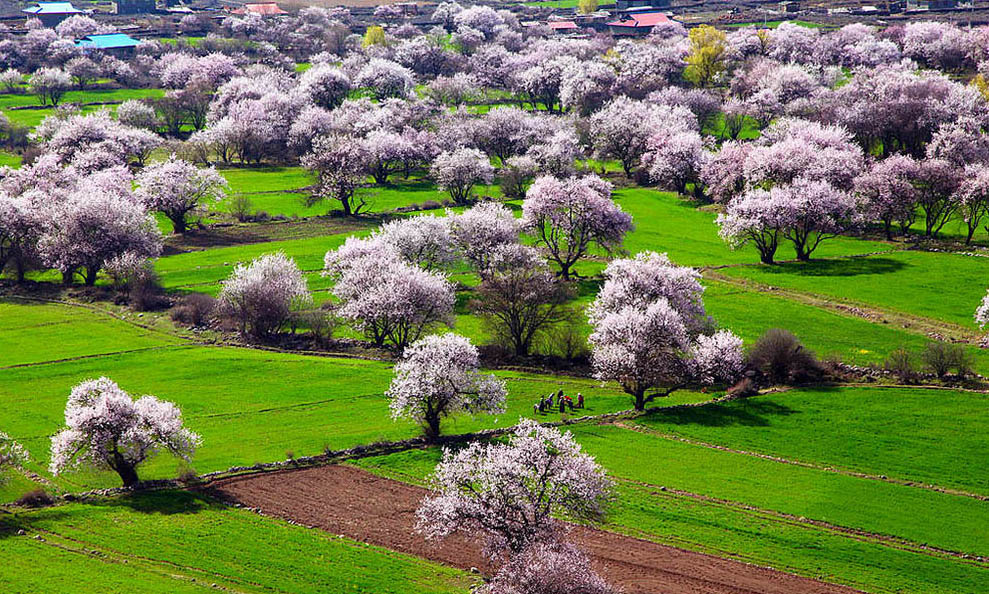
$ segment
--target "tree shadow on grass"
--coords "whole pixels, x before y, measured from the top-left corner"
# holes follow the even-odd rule
[[[215,500],[201,493],[176,490],[166,490],[164,491],[138,492],[118,497],[103,498],[84,501],[87,505],[110,508],[126,507],[133,511],[148,514],[173,515],[180,514],[192,514],[211,509],[225,509],[223,505]]]
[[[654,427],[665,424],[684,425],[698,425],[714,427],[745,426],[771,426],[771,418],[799,414],[799,411],[774,401],[762,399],[744,399],[722,404],[710,404],[702,406],[651,411],[639,419],[643,424]]]
[[[851,258],[828,260],[813,260],[809,262],[793,262],[760,268],[760,270],[772,274],[784,274],[800,276],[833,277],[848,277],[852,276],[892,274],[910,266],[902,261],[883,257],[857,257]]]
[[[0,541],[16,536],[24,538],[17,533],[21,530],[29,534],[33,532],[35,525],[49,525],[47,524],[67,517],[71,514],[60,507],[32,509],[11,513],[0,511]]]

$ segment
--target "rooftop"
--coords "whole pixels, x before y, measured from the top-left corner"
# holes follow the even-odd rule
[[[82,48],[95,49],[115,49],[135,47],[139,45],[140,41],[122,33],[114,33],[112,34],[99,34],[89,35],[81,39],[77,40],[76,45]]]
[[[237,14],[243,14],[250,13],[262,15],[278,15],[289,14],[281,8],[274,2],[270,3],[249,3],[240,8],[231,11]]]
[[[659,12],[644,13],[636,12],[621,15],[619,20],[606,23],[610,26],[619,27],[630,27],[634,28],[643,27],[652,27],[661,24],[671,22],[665,13]]]
[[[76,8],[69,2],[40,2],[35,6],[23,9],[22,12],[32,14],[72,14],[81,13],[82,11]]]

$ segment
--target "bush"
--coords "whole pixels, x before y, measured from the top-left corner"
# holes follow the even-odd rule
[[[15,505],[32,508],[45,507],[54,504],[54,499],[52,496],[42,489],[35,489],[25,493],[15,501]]]
[[[813,352],[808,349],[789,331],[782,329],[770,329],[763,334],[748,353],[747,364],[772,385],[791,383],[800,383],[820,377],[822,369],[820,364]]]
[[[587,337],[580,329],[575,320],[568,321],[554,327],[546,333],[544,340],[544,349],[547,355],[558,356],[567,360],[585,360],[591,355],[588,346]]]
[[[423,203],[422,208],[424,210],[430,210],[442,208],[442,204],[437,201],[433,200],[428,200]]]
[[[883,364],[886,371],[894,375],[899,379],[901,383],[907,384],[912,383],[916,380],[917,372],[917,368],[914,355],[904,348],[899,348],[890,353]]]
[[[926,367],[941,380],[953,370],[958,376],[962,378],[972,373],[972,359],[963,345],[937,341],[928,343],[923,350],[921,357]]]
[[[193,293],[183,298],[182,301],[171,310],[171,319],[175,321],[191,327],[208,327],[211,323],[216,301],[214,298],[208,295],[197,293]]]
[[[247,222],[251,219],[253,208],[253,204],[250,198],[244,195],[233,195],[230,200],[230,213],[240,222]]]

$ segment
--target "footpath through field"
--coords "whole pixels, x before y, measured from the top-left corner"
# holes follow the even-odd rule
[[[477,545],[457,536],[438,543],[430,543],[414,532],[415,510],[428,491],[420,487],[381,477],[353,467],[333,465],[223,479],[210,485],[209,492],[225,501],[257,509],[263,513],[398,551],[411,554],[465,569],[487,567]],[[623,587],[628,594],[663,592],[669,594],[845,594],[858,591],[756,566],[585,527],[575,527],[571,536],[590,554],[595,567],[610,581]]]

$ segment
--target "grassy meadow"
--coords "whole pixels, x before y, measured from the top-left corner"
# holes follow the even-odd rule
[[[985,470],[987,397],[984,392],[884,385],[856,385],[790,389],[739,400],[709,403],[724,391],[680,391],[653,404],[660,408],[619,422],[574,424],[570,430],[616,481],[616,496],[605,529],[877,592],[971,593],[989,590],[989,565],[967,556],[989,556],[989,482]],[[94,290],[0,291],[0,397],[5,409],[0,428],[26,446],[32,456],[26,471],[0,486],[0,502],[9,503],[33,488],[67,494],[120,484],[112,473],[90,471],[54,477],[47,471],[50,437],[63,423],[66,398],[72,386],[85,379],[108,375],[133,395],[149,393],[180,405],[186,425],[204,439],[190,466],[163,456],[141,468],[141,478],[173,478],[189,470],[204,473],[418,435],[415,423],[391,419],[386,392],[392,376],[392,358],[373,352],[300,353],[235,344],[214,331],[200,332],[175,326],[165,311],[137,313],[107,302],[107,277]],[[588,160],[580,164],[619,181],[614,197],[637,226],[615,255],[596,250],[576,268],[582,274],[572,306],[578,313],[594,298],[609,257],[649,250],[668,253],[675,263],[700,268],[708,314],[751,346],[768,328],[787,328],[815,353],[859,365],[881,366],[894,349],[922,350],[930,327],[962,334],[976,371],[989,375],[989,352],[974,346],[979,333],[971,314],[986,290],[983,255],[934,252],[873,238],[843,237],[824,242],[810,262],[793,262],[787,244],[779,248],[780,265],[761,265],[753,248],[729,249],[717,234],[716,210],[656,189],[630,186],[617,175],[617,163]],[[15,580],[4,584],[11,591],[38,591],[57,583],[61,592],[190,591],[211,587],[240,591],[466,592],[474,579],[464,572],[231,508],[189,491],[165,491],[0,514],[0,543]],[[305,204],[313,178],[299,166],[220,166],[231,191],[205,218],[216,226],[169,239],[154,268],[167,295],[215,294],[236,266],[277,250],[297,260],[318,304],[332,299],[329,280],[320,275],[325,254],[352,236],[367,236],[383,221],[429,205],[428,215],[443,216],[448,195],[419,173],[362,189],[368,212],[357,220],[336,216],[337,204]],[[504,367],[491,371],[506,381],[509,394],[506,413],[444,420],[445,434],[511,426],[524,416],[546,421],[627,410],[632,400],[615,385],[541,368]],[[429,448],[351,462],[379,474],[421,484],[439,461],[440,450]],[[482,344],[490,341],[490,331],[468,306],[479,280],[462,268],[450,274],[458,284],[455,330]],[[532,413],[535,400],[560,388],[585,394],[587,408],[574,414]],[[51,109],[14,109],[36,105],[33,95],[0,94],[0,109],[11,121],[34,127]],[[161,90],[96,89],[67,93],[64,102],[107,103],[161,95]],[[232,215],[244,198],[255,222],[237,222]],[[496,184],[474,188],[477,195],[502,198]],[[31,274],[35,283],[58,283],[57,273]],[[342,325],[335,329],[337,338],[359,338]],[[586,337],[589,324],[578,315],[575,330]],[[575,6],[576,0],[554,0],[538,6]],[[0,164],[18,165],[19,156],[3,153]],[[957,220],[944,233],[957,240]],[[716,136],[725,124],[719,119],[710,128]],[[901,321],[922,320],[924,331]],[[520,201],[506,203],[520,217]],[[742,137],[759,133],[749,125]]]

